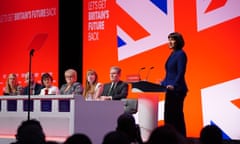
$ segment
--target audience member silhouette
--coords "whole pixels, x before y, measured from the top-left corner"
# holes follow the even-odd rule
[[[128,138],[131,143],[142,144],[143,142],[141,137],[140,130],[139,126],[135,123],[135,120],[133,116],[129,113],[125,113],[121,114],[118,118],[117,122],[117,126],[116,130],[122,132],[126,134]]]
[[[46,143],[45,139],[45,135],[44,133],[41,125],[40,122],[34,119],[30,120],[27,120],[22,122],[20,126],[18,127],[16,137],[16,142],[11,144],[44,144]]]
[[[55,141],[49,140],[51,141],[46,141],[46,144],[60,144],[56,141]]]
[[[62,144],[92,144],[91,140],[86,134],[80,133],[76,133],[68,137],[64,143]]]
[[[173,126],[166,124],[161,126],[160,126],[154,129],[150,135],[150,136],[147,142],[145,143],[148,144],[181,144],[185,143],[185,139],[177,132]]]
[[[222,132],[217,126],[213,125],[205,125],[207,126],[203,127],[200,133],[200,143],[203,144],[221,144],[223,140],[222,137]]]
[[[102,144],[131,144],[126,134],[120,131],[111,131],[109,132],[104,136]]]

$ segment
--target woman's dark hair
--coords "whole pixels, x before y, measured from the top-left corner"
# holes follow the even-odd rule
[[[53,81],[53,77],[48,73],[44,73],[41,78],[41,82],[43,86],[44,85],[43,80],[47,78],[50,78],[51,81]]]
[[[174,33],[170,33],[168,36],[168,39],[171,38],[175,40],[176,42],[176,47],[174,49],[178,50],[183,48],[185,44],[183,37],[180,33],[176,32],[172,32]]]

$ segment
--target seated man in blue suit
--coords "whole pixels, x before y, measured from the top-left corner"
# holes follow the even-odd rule
[[[116,66],[112,66],[110,69],[110,78],[111,82],[104,84],[104,88],[100,98],[102,100],[120,100],[124,98],[127,98],[128,92],[128,87],[129,87],[127,83],[120,80],[121,72],[121,68]]]

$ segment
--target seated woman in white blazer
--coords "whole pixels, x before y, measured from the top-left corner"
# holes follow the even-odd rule
[[[41,78],[41,80],[43,87],[40,92],[40,95],[56,95],[60,94],[59,89],[58,87],[53,85],[52,82],[53,84],[53,77],[48,73],[44,73]]]

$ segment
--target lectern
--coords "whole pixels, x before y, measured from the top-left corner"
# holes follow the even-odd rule
[[[147,81],[134,81],[136,82],[131,82],[132,88],[132,92],[138,93],[138,117],[140,127],[143,140],[147,140],[153,129],[157,127],[158,125],[158,110],[159,94],[157,94],[157,93],[161,92],[165,92],[165,88],[159,84],[152,83]],[[154,94],[149,95],[148,93],[156,93]]]
[[[145,92],[165,92],[165,88],[164,86],[160,86],[160,84],[157,84],[146,81],[137,81],[139,82],[134,82],[130,83],[132,84],[132,88],[134,91],[134,89],[138,91]]]

